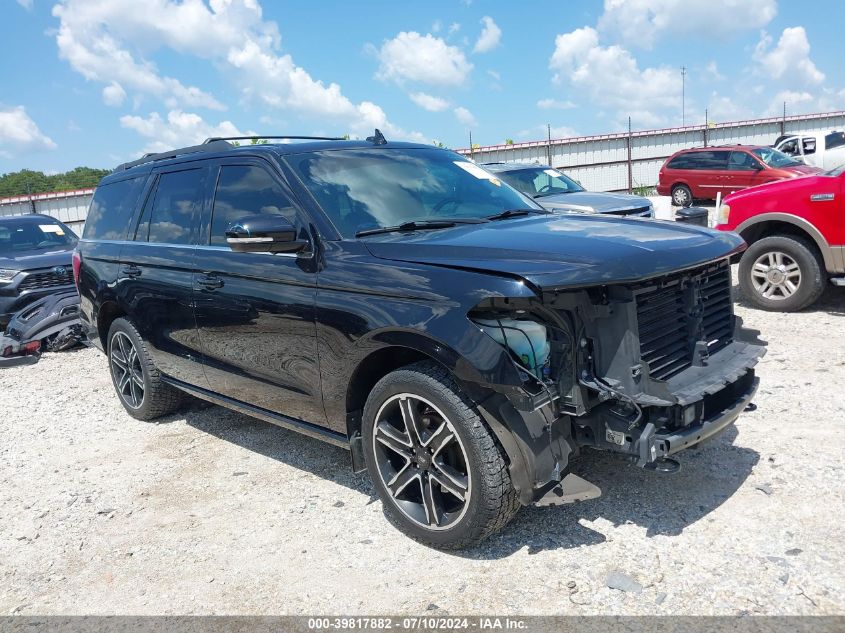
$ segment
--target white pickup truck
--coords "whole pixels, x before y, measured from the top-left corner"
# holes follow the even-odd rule
[[[834,169],[845,163],[845,133],[836,131],[824,133],[804,133],[778,137],[774,147],[782,152],[806,163],[827,170]]]

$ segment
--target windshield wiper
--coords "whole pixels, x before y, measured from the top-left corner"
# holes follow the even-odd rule
[[[459,224],[476,224],[488,221],[482,218],[456,218],[445,220],[425,220],[409,221],[396,225],[363,230],[356,232],[354,237],[361,237],[371,235],[395,232],[408,232],[422,230],[429,230],[454,227]]]
[[[551,214],[552,212],[544,209],[524,208],[519,208],[515,209],[508,209],[496,214],[486,216],[486,219],[491,221],[500,220],[532,214]]]

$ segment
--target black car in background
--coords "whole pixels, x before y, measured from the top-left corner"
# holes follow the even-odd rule
[[[236,147],[221,138],[119,166],[96,190],[76,256],[82,316],[105,353],[117,395],[130,416],[149,421],[176,409],[184,392],[349,449],[355,471],[368,470],[386,510],[407,534],[439,548],[468,546],[503,528],[521,505],[566,503],[597,497],[601,490],[571,472],[572,459],[584,446],[613,451],[645,467],[668,466],[667,457],[717,434],[733,422],[758,388],[753,367],[764,350],[736,339],[728,261],[745,247],[740,237],[697,227],[597,215],[551,213],[462,156],[432,146],[388,142],[378,133],[365,141],[319,140]]]
[[[35,301],[47,295],[74,290],[72,267],[72,254],[77,242],[75,234],[63,223],[47,215],[34,214],[23,216],[0,216],[0,335],[13,315]]]
[[[536,163],[492,162],[483,164],[484,168],[499,177],[512,187],[534,199],[548,210],[587,213],[598,213],[633,217],[654,218],[653,204],[646,198],[630,194],[606,192],[589,192],[579,183],[557,169]]]

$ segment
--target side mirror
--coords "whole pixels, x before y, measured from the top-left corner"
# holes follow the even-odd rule
[[[227,242],[232,250],[238,252],[287,253],[294,253],[302,250],[307,244],[307,240],[297,240],[297,230],[289,220],[279,215],[255,215],[242,218],[229,226],[226,231]]]

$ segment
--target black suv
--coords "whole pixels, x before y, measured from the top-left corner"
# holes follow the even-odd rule
[[[48,295],[74,289],[71,265],[72,254],[77,242],[76,236],[66,225],[51,217],[39,214],[0,217],[0,335],[15,314],[38,299]]]
[[[572,458],[584,446],[617,452],[645,467],[675,465],[668,456],[713,436],[734,421],[758,388],[753,368],[764,350],[736,339],[728,261],[745,247],[740,237],[696,227],[601,216],[552,214],[457,153],[424,145],[388,142],[379,133],[365,141],[330,139],[238,146],[221,139],[123,164],[99,183],[77,253],[82,314],[106,354],[117,395],[131,416],[148,421],[175,410],[184,392],[349,449],[355,471],[368,470],[386,509],[407,534],[436,547],[455,548],[475,543],[506,525],[521,505],[563,503],[599,496],[598,488],[571,473]]]

